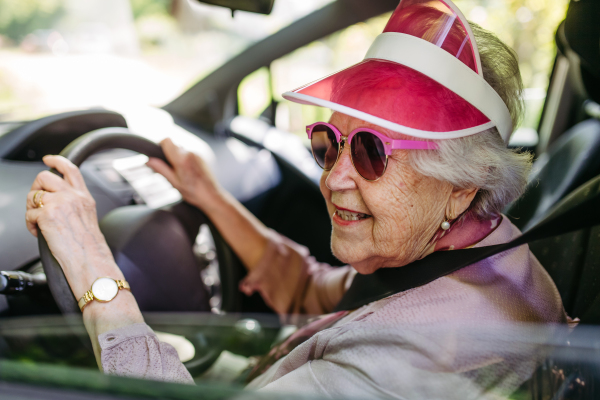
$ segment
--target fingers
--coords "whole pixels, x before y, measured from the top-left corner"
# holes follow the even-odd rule
[[[28,209],[33,208],[37,208],[36,205],[33,200],[36,194],[37,193],[41,190],[43,190],[44,189],[39,189],[37,190],[32,190],[28,193],[27,197],[26,208]],[[43,195],[44,196],[48,193],[44,193]],[[43,202],[43,197],[42,198],[42,204]]]
[[[77,189],[87,189],[82,175],[78,167],[71,162],[65,158],[61,156],[56,156],[48,155],[43,158],[44,163],[48,166],[55,169],[63,175],[65,181]]]
[[[34,203],[34,198],[36,194],[40,191],[44,191],[45,193],[38,195],[38,199],[37,200],[39,204],[41,202],[44,206],[48,203],[46,202],[57,194],[43,189],[39,189],[37,190],[32,190],[28,193],[27,197],[27,201],[26,203],[27,209],[32,208],[42,208],[40,207]]]
[[[41,212],[41,209],[37,208],[28,208],[28,209],[25,216],[27,229],[34,237],[37,237],[37,223],[39,216]]]
[[[172,166],[176,165],[178,160],[181,156],[182,152],[180,148],[176,145],[173,142],[170,138],[165,138],[160,143],[164,153],[167,159]]]
[[[34,237],[37,237],[37,233],[38,221],[41,215],[45,211],[40,207],[36,207],[33,203],[33,197],[38,190],[29,192],[27,199],[27,209],[25,217],[26,223],[27,228]],[[52,199],[56,194],[49,192],[45,192],[42,198],[42,203],[47,205]]]
[[[65,180],[53,173],[49,171],[43,171],[37,175],[32,185],[31,189],[32,191],[43,190],[50,192],[56,192],[68,188],[69,184]]]
[[[157,158],[150,158],[146,165],[152,169],[156,172],[162,175],[176,188],[179,181],[177,175],[174,170],[163,161]]]

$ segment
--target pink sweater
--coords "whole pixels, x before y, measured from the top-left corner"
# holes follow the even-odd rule
[[[509,336],[516,333],[506,331],[507,325],[526,330],[522,323],[567,323],[567,318],[559,294],[553,282],[527,246],[523,245],[484,260],[430,283],[361,307],[304,342],[250,383],[249,388],[278,392],[291,392],[324,396],[378,396],[402,398],[430,398],[434,397],[459,398],[505,395],[519,386],[533,371],[540,354],[536,346],[514,345]],[[316,262],[305,248],[274,232],[264,257],[241,285],[245,292],[259,291],[270,305],[280,314],[321,314],[331,312],[357,274],[350,266],[335,268]],[[160,342],[147,325],[137,324],[100,335],[102,365],[105,373],[191,383],[192,379],[171,346]],[[507,242],[521,233],[504,217],[498,228],[474,247],[480,247]],[[548,335],[550,331],[544,330],[535,335]],[[492,346],[489,332],[495,332]]]

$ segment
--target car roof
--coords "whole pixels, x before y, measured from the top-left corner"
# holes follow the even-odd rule
[[[392,10],[398,5],[398,0],[339,0],[325,6],[250,47],[204,78],[163,108],[175,116],[196,124],[205,129],[212,131],[215,124],[219,121],[234,117],[237,113],[236,107],[229,103],[237,101],[236,89],[242,79],[254,71],[289,53],[294,50],[346,27]]]

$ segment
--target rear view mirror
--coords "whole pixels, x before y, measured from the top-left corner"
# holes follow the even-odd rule
[[[275,0],[197,0],[203,3],[225,7],[230,8],[232,12],[237,10],[257,13],[264,14],[270,14],[272,10],[273,6]]]

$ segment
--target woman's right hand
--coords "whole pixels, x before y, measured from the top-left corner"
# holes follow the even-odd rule
[[[219,201],[221,190],[217,182],[208,166],[202,158],[196,154],[185,150],[173,143],[171,139],[167,138],[160,143],[166,157],[170,164],[170,166],[162,160],[155,158],[150,158],[147,165],[156,172],[164,176],[181,194],[185,201],[199,208],[205,212],[214,204]]]
[[[159,159],[153,157],[146,164],[155,171],[163,175],[182,195],[184,200],[202,210],[229,244],[247,268],[252,269],[260,259],[265,251],[270,233],[268,229],[234,197],[219,185],[207,165],[202,158],[177,146],[169,138],[160,142],[165,155],[171,166]]]
[[[123,279],[122,273],[115,263],[112,254],[98,225],[95,202],[87,188],[80,169],[64,157],[47,155],[43,159],[45,164],[61,173],[63,178],[46,170],[38,174],[27,197],[26,221],[28,230],[37,237],[38,227],[43,234],[52,253],[62,268],[75,297],[79,299],[91,286],[97,277],[108,276],[114,279]]]

